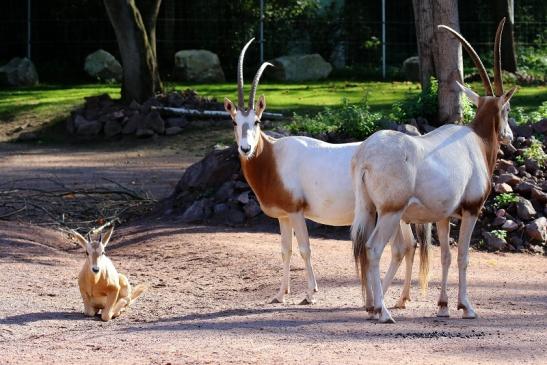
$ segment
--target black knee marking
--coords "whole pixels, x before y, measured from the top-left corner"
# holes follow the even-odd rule
[[[447,307],[448,305],[449,304],[445,301],[438,301],[438,306],[441,307]],[[459,310],[459,305],[458,308]]]
[[[466,306],[460,303],[457,305],[457,309],[459,310],[461,309],[465,310],[468,310]]]

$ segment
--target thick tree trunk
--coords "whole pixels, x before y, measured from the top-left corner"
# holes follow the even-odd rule
[[[459,31],[459,20],[457,4],[457,0],[413,0],[413,6],[420,63],[420,79],[423,90],[427,89],[430,84],[430,79],[433,75],[438,81],[439,86],[438,95],[438,124],[451,123],[461,119],[462,115],[459,93],[453,89],[453,80],[461,81],[463,77],[463,69],[461,45],[457,40],[446,32],[437,31],[437,25],[445,24]]]
[[[495,0],[495,18],[494,20],[496,24],[504,17],[506,17],[504,28],[501,41],[501,59],[502,69],[511,72],[517,72],[517,64],[514,37],[514,0]]]
[[[157,64],[155,40],[156,17],[162,0],[137,0],[141,7],[140,11],[134,0],[104,0],[105,7],[115,32],[121,57],[123,69],[123,79],[121,92],[123,101],[129,103],[133,100],[141,103],[161,91],[162,87]]]
[[[164,41],[161,48],[161,59],[169,69],[172,69],[174,61],[175,48],[174,41],[175,28],[176,6],[176,0],[163,0],[163,12],[164,16],[163,27],[161,27],[162,33],[161,37]],[[160,64],[162,63],[160,60]]]

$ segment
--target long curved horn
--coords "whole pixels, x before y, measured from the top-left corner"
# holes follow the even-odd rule
[[[494,55],[494,81],[495,95],[500,97],[503,93],[503,84],[501,70],[501,59],[500,55],[501,47],[501,37],[506,19],[504,16],[500,22],[497,29],[495,38]]]
[[[438,25],[438,29],[444,29],[450,32],[460,41],[462,45],[466,50],[469,55],[472,59],[479,72],[485,88],[487,95],[491,96],[493,95],[493,91],[491,83],[484,66],[482,62],[477,54],[470,44],[456,31],[448,26],[442,25]]]
[[[274,67],[273,64],[272,64],[268,62],[264,62],[260,67],[255,76],[253,80],[251,91],[250,90],[249,102],[248,106],[249,110],[254,108],[254,102],[256,94],[256,92],[260,78],[263,72],[266,67],[270,66]]]
[[[238,98],[238,107],[241,109],[245,108],[244,107],[244,100],[243,83],[244,85],[243,78],[243,66],[245,53],[250,44],[254,41],[255,38],[252,38],[252,39],[248,41],[241,51],[238,62],[237,75]]]

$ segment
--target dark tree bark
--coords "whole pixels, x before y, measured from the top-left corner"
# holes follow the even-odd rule
[[[413,0],[413,6],[420,63],[420,78],[422,89],[427,89],[430,85],[430,79],[433,75],[438,81],[439,86],[438,95],[438,124],[452,123],[461,119],[462,115],[459,93],[453,89],[453,80],[462,81],[463,75],[462,50],[459,42],[448,33],[437,30],[437,25],[443,24],[451,27],[459,31],[459,21],[457,0]]]
[[[501,59],[502,69],[511,72],[517,72],[517,67],[516,52],[514,38],[514,0],[495,0],[495,17],[494,21],[496,24],[504,17],[506,17],[504,28],[501,41]]]
[[[115,32],[123,66],[123,78],[121,94],[124,102],[129,103],[133,100],[141,103],[162,90],[162,86],[157,63],[156,50],[156,22],[161,0],[104,0],[104,4]]]
[[[173,66],[175,50],[174,37],[175,30],[176,4],[176,0],[163,0],[163,8],[164,20],[162,28],[161,26],[162,35],[161,37],[164,41],[161,48],[160,63],[164,62],[170,69]]]

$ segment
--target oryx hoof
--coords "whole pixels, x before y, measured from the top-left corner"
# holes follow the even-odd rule
[[[280,300],[279,298],[275,297],[268,303],[271,304],[285,304],[285,300],[283,299]]]
[[[298,304],[301,305],[310,305],[315,304],[316,301],[313,299],[305,298]]]

